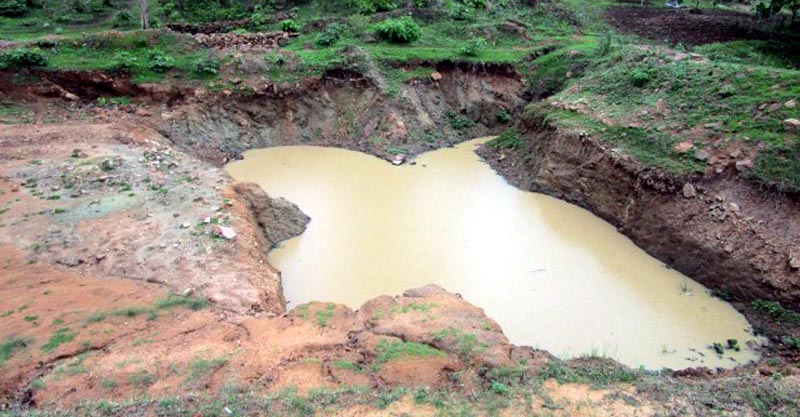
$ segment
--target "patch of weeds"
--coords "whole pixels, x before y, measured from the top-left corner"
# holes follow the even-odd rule
[[[377,355],[373,367],[376,371],[383,364],[405,358],[422,357],[443,357],[447,355],[444,352],[431,346],[419,343],[398,341],[394,342],[390,342],[386,339],[382,339],[376,347],[376,351]]]
[[[229,360],[229,358],[225,356],[212,359],[199,358],[192,361],[189,368],[190,372],[188,379],[190,381],[195,381],[199,379],[207,377],[221,367],[227,364]]]
[[[304,319],[308,319],[309,315],[309,308],[310,308],[308,304],[305,304],[300,306],[296,309],[297,311],[299,316]]]
[[[101,388],[105,390],[111,390],[115,389],[118,385],[118,384],[114,379],[108,378],[105,378],[101,379],[100,384]]]
[[[360,372],[362,371],[360,367],[356,364],[351,361],[345,360],[339,360],[334,363],[334,367],[338,369],[350,370],[356,372]]]
[[[580,378],[573,370],[568,367],[561,360],[550,360],[539,372],[539,378],[543,381],[550,379],[556,380],[559,384],[579,382]]]
[[[338,397],[338,393],[329,390],[324,388],[314,388],[309,391],[308,396],[308,400],[315,404],[322,406],[328,406],[333,404],[337,401]]]
[[[800,314],[789,309],[783,307],[780,303],[771,301],[761,300],[756,300],[751,303],[751,306],[756,310],[767,314],[777,321],[784,322],[800,322]]]
[[[29,315],[24,317],[24,321],[29,322],[33,322],[37,320],[38,318],[38,316],[34,315]]]
[[[45,387],[45,383],[43,379],[41,378],[37,378],[37,379],[31,382],[29,387],[33,390],[40,390],[44,388]]]
[[[473,334],[464,332],[462,329],[452,328],[443,329],[433,334],[434,340],[443,340],[447,338],[452,338],[457,343],[459,351],[459,356],[466,361],[476,352],[480,351],[488,347],[480,344],[477,337]]]
[[[398,313],[405,314],[411,312],[427,312],[438,306],[434,304],[429,304],[411,303],[401,307],[397,307],[392,309],[392,313]]]
[[[104,321],[107,317],[107,313],[98,311],[91,314],[86,318],[84,322],[85,324],[98,323]]]
[[[319,310],[315,312],[317,324],[321,327],[327,327],[331,318],[334,316],[335,305],[331,303],[326,305],[325,309]]]
[[[511,392],[511,388],[507,385],[503,383],[496,381],[491,381],[489,389],[490,387],[491,392],[497,395],[508,396]]]
[[[155,306],[158,310],[165,309],[174,308],[179,306],[183,306],[192,310],[197,311],[207,307],[209,303],[207,299],[181,295],[171,295],[164,299],[156,301]]]
[[[280,399],[287,411],[303,416],[313,415],[316,411],[316,410],[312,403],[307,399],[298,395],[296,389],[292,387],[283,390],[279,395]]]
[[[157,379],[156,375],[154,375],[144,370],[143,370],[132,373],[128,377],[128,382],[132,385],[139,388],[143,388],[153,384]]]
[[[21,337],[13,336],[6,339],[0,344],[0,366],[4,364],[17,351],[25,349],[28,345],[30,341]]]
[[[782,337],[782,342],[788,347],[794,350],[799,351],[800,351],[800,337],[796,337],[789,335]]]
[[[50,352],[56,349],[59,345],[70,342],[75,339],[79,332],[72,332],[70,328],[63,328],[56,331],[40,349],[44,352]]]
[[[513,151],[521,152],[525,150],[525,141],[523,137],[517,133],[515,129],[508,129],[502,133],[502,134],[488,142],[487,145],[497,148],[502,149],[515,150]]]
[[[401,399],[406,393],[406,389],[402,387],[389,390],[385,390],[378,393],[378,407],[382,409],[386,408],[393,403]]]
[[[451,110],[449,110],[444,113],[444,117],[447,122],[451,128],[458,131],[463,130],[470,128],[474,126],[474,122],[470,119],[466,117],[460,115]]]
[[[55,326],[63,325],[65,322],[65,321],[59,318],[53,320],[52,325]]]
[[[9,310],[5,312],[1,314],[0,313],[0,318],[4,318],[9,316],[15,313],[15,311],[13,310]]]

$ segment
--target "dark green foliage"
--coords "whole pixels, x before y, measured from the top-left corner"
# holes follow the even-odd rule
[[[502,149],[508,149],[520,152],[525,150],[525,143],[524,138],[517,133],[515,129],[508,129],[496,138],[489,142],[487,145]]]
[[[486,40],[482,37],[478,37],[470,40],[467,44],[461,47],[459,51],[461,55],[472,57],[477,57],[487,48],[487,44]]]
[[[157,73],[163,73],[175,68],[175,59],[159,51],[155,51],[150,54],[149,68],[153,71]]]
[[[460,115],[450,110],[449,110],[444,113],[444,116],[451,128],[455,130],[462,130],[470,128],[474,126],[474,122],[470,119],[466,117]]]
[[[636,69],[631,72],[630,78],[631,76],[631,82],[634,86],[639,87],[643,87],[649,83],[651,79],[650,75],[646,70]]]
[[[315,41],[316,44],[324,47],[333,45],[341,39],[343,35],[348,31],[347,25],[339,23],[331,23],[326,26],[322,33],[320,33]]]
[[[411,18],[406,16],[401,18],[393,19],[388,19],[381,22],[376,26],[376,33],[378,37],[393,43],[411,43],[419,39],[421,35],[421,27]]]
[[[232,2],[225,0],[160,0],[166,17],[171,21],[206,22],[243,19],[250,16],[255,2],[240,1]]]
[[[220,61],[216,56],[209,54],[207,57],[201,58],[196,61],[194,65],[193,72],[200,75],[218,75],[220,68]]]
[[[130,12],[126,11],[119,11],[115,16],[112,25],[115,28],[128,28],[134,26],[135,23],[133,17]]]
[[[0,0],[0,16],[4,16],[13,17],[20,16],[24,15],[27,11],[27,6],[25,1],[21,0]]]
[[[391,0],[353,0],[358,10],[362,14],[373,14],[377,12],[389,11],[394,9],[398,6]]]
[[[751,303],[751,306],[756,310],[767,314],[777,321],[786,322],[800,322],[800,314],[789,309],[783,307],[780,303],[771,301],[761,300],[756,300]]]
[[[32,50],[25,48],[15,48],[8,52],[0,54],[0,68],[11,68],[34,67],[43,67],[47,66],[48,62],[47,58],[37,49]]]
[[[299,32],[300,28],[299,24],[294,20],[292,19],[287,19],[280,22],[280,29],[286,32]]]
[[[511,121],[511,115],[504,109],[500,109],[496,114],[496,120],[502,123],[507,123]]]

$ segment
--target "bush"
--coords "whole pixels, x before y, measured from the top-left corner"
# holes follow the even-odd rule
[[[376,33],[379,38],[395,43],[410,43],[418,40],[421,35],[421,30],[419,26],[414,20],[409,17],[404,17],[396,19],[388,19],[383,21],[376,26]]]
[[[292,19],[287,19],[280,22],[280,29],[286,32],[299,32],[300,28],[299,24],[295,21]]]
[[[27,6],[25,1],[21,0],[0,0],[0,16],[5,16],[12,17],[24,15],[27,11]]]
[[[5,68],[39,67],[45,67],[48,63],[47,57],[42,54],[37,50],[31,50],[24,48],[16,48],[0,55],[0,67]]]
[[[315,42],[317,45],[325,47],[330,46],[334,44],[340,40],[342,36],[348,29],[346,25],[339,23],[331,23],[325,27],[324,31],[318,36]]]
[[[496,148],[512,150],[519,152],[524,151],[526,146],[524,138],[517,133],[514,129],[509,129],[488,143],[488,145]]]
[[[373,14],[377,12],[381,12],[393,10],[398,6],[391,0],[356,0],[356,5],[358,9],[361,14]]]
[[[125,28],[133,26],[134,23],[132,15],[127,11],[119,11],[115,16],[111,25],[115,28]]]
[[[511,116],[506,110],[501,108],[496,114],[496,120],[502,123],[507,123],[511,121]]]
[[[474,9],[471,8],[463,4],[457,3],[447,12],[452,19],[462,21],[471,21],[475,19],[476,15]]]
[[[149,68],[153,71],[158,73],[162,73],[166,72],[171,69],[175,68],[175,62],[173,58],[158,51],[155,51],[150,56],[150,63]]]
[[[642,87],[646,85],[650,82],[651,78],[649,73],[643,70],[636,69],[631,72],[631,81],[634,86],[638,87]]]
[[[212,55],[208,55],[207,57],[199,59],[195,63],[193,68],[193,72],[200,75],[216,75],[219,73],[220,65],[220,61],[216,57]]]
[[[462,46],[459,51],[461,55],[472,57],[476,57],[480,55],[486,48],[487,44],[486,40],[482,37],[478,37],[469,41],[466,45]]]

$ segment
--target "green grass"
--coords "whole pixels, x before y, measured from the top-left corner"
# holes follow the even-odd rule
[[[46,353],[54,351],[59,345],[73,341],[78,334],[78,332],[74,332],[69,328],[63,328],[56,331],[48,340],[45,344],[41,346],[41,350]]]
[[[229,358],[226,356],[211,359],[197,358],[190,363],[189,370],[189,376],[187,380],[193,382],[206,377],[229,362]]]
[[[773,111],[764,111],[764,105],[781,104],[800,96],[800,70],[745,65],[722,61],[699,62],[689,59],[675,60],[665,51],[654,49],[644,50],[634,46],[615,46],[610,53],[595,58],[583,77],[571,82],[572,88],[555,95],[554,100],[566,103],[582,103],[594,114],[581,114],[568,110],[547,110],[547,119],[558,126],[584,130],[619,146],[646,164],[663,168],[676,173],[698,172],[703,165],[689,154],[678,154],[673,150],[674,144],[687,139],[687,132],[700,130],[707,133],[691,136],[697,148],[710,147],[712,139],[722,136],[728,141],[746,141],[749,147],[758,145],[762,147],[752,171],[742,175],[783,190],[800,190],[800,158],[796,158],[800,139],[798,135],[787,132],[782,123],[784,119],[800,117],[800,108],[782,107]],[[611,127],[598,121],[595,113],[621,122]],[[626,126],[627,121],[639,123],[635,126]],[[706,127],[715,122],[716,128]]]
[[[7,338],[0,343],[0,366],[2,366],[6,361],[12,357],[15,352],[25,349],[29,345],[30,341],[24,338],[16,336],[11,337]]]
[[[783,307],[780,303],[766,300],[756,300],[751,303],[751,305],[754,309],[763,313],[767,314],[774,319],[779,322],[796,323],[800,323],[800,313],[794,311],[790,309]]]
[[[334,316],[335,305],[329,302],[324,309],[320,309],[315,312],[317,324],[321,327],[327,327],[331,318]]]
[[[419,343],[398,341],[392,342],[384,339],[376,346],[376,357],[373,363],[373,368],[377,369],[382,365],[389,362],[409,358],[432,357],[443,357],[447,356],[444,352],[431,346]]]

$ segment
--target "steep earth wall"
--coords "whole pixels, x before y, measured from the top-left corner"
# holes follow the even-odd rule
[[[559,131],[545,126],[531,127],[524,134],[528,144],[524,153],[485,147],[479,152],[496,170],[519,188],[546,193],[584,207],[613,224],[640,247],[672,267],[727,296],[744,301],[760,299],[776,300],[787,306],[800,307],[800,224],[792,220],[800,218],[800,204],[784,195],[760,189],[736,176],[733,168],[716,175],[673,176],[655,169],[646,168],[610,145],[581,133]]]

